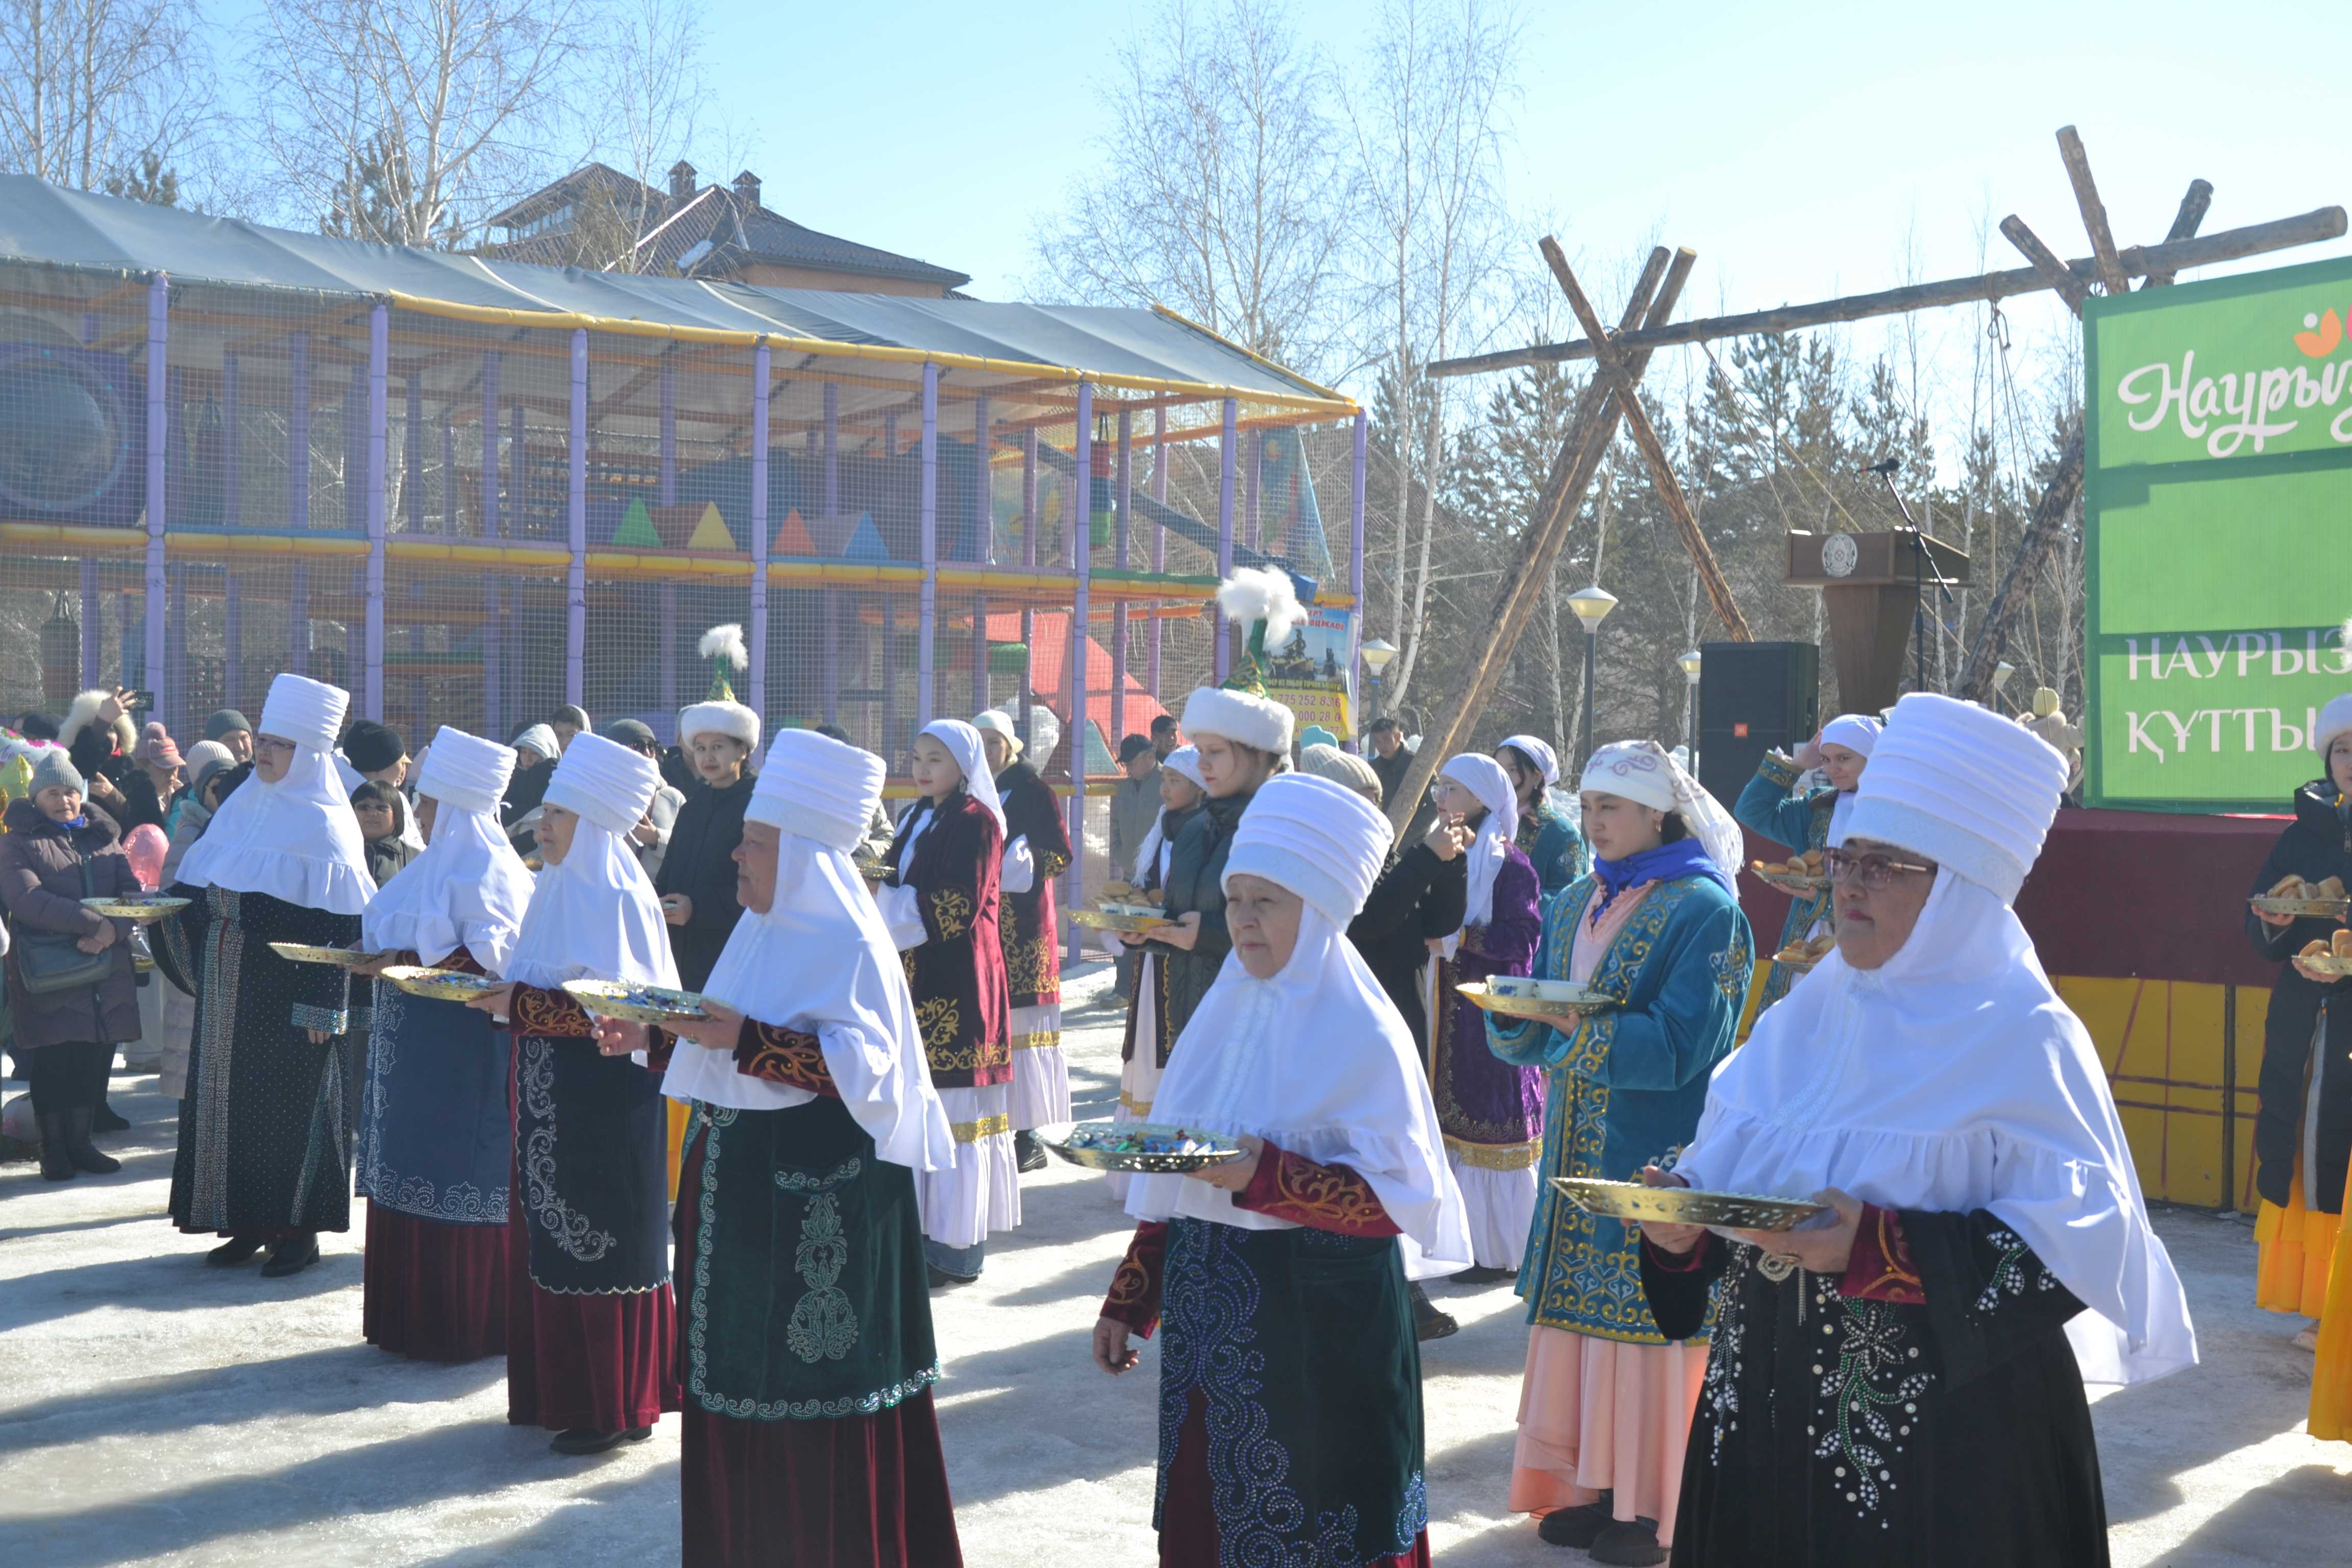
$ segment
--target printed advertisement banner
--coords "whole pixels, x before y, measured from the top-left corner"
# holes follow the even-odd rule
[[[2336,635],[2352,608],[2352,260],[2336,260],[2089,300],[2085,310],[2086,379],[2090,390],[2084,506],[2087,538],[2087,805],[2113,807],[2201,812],[2283,811],[2292,790],[2321,771],[2309,740],[2319,706],[2352,686],[2352,657]]]

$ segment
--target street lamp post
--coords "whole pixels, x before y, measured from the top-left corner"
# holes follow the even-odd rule
[[[1595,584],[1567,597],[1567,602],[1577,616],[1587,635],[1585,659],[1580,767],[1592,753],[1594,689],[1598,632],[1601,623],[1620,601]]]
[[[1996,711],[2000,711],[2000,697],[2005,687],[2016,672],[2015,666],[2004,660],[1996,664],[1993,678],[1994,700],[1993,707]]]
[[[1703,657],[1700,650],[1695,647],[1679,656],[1676,662],[1686,679],[1685,730],[1685,746],[1690,754],[1692,773],[1696,772],[1696,714]]]
[[[1383,670],[1400,650],[1384,639],[1374,637],[1362,644],[1360,650],[1370,685],[1365,730],[1369,732],[1371,721],[1379,717],[1379,699]]]

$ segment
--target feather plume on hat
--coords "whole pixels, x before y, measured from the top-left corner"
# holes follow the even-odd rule
[[[1307,619],[1288,574],[1273,568],[1238,568],[1216,589],[1216,603],[1226,616],[1245,625],[1261,621],[1265,623],[1265,640],[1269,643],[1278,642]]]
[[[710,663],[711,678],[708,696],[712,702],[734,702],[735,697],[730,672],[740,672],[748,668],[748,651],[740,624],[728,623],[713,626],[703,634],[698,644],[700,656]]]

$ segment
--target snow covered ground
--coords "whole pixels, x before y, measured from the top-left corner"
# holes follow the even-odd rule
[[[321,1264],[284,1282],[201,1267],[205,1239],[179,1237],[164,1224],[174,1109],[144,1076],[118,1076],[114,1103],[139,1125],[106,1142],[126,1163],[120,1176],[50,1186],[25,1163],[0,1171],[0,1563],[50,1568],[138,1563],[468,1568],[666,1563],[677,1561],[677,1423],[640,1447],[583,1461],[551,1456],[544,1434],[505,1425],[501,1361],[445,1368],[395,1360],[359,1342],[361,1263],[356,1237],[327,1237]],[[1139,1373],[1113,1382],[1087,1362],[1089,1331],[1129,1228],[1093,1176],[1061,1164],[1024,1181],[1025,1226],[994,1243],[982,1282],[934,1299],[943,1363],[940,1408],[967,1563],[1077,1568],[1150,1563],[1156,1352],[1147,1345]],[[2310,1358],[2288,1343],[2299,1323],[2250,1307],[2254,1246],[2244,1223],[2179,1211],[2159,1219],[2193,1297],[2206,1363],[2188,1374],[2103,1398],[2096,1412],[2118,1565],[2341,1563],[2352,1496],[2352,1447],[2311,1441],[2301,1430]],[[1425,1349],[1429,1482],[1436,1560],[1470,1568],[1584,1561],[1538,1542],[1529,1522],[1501,1511],[1526,1331],[1508,1288],[1440,1288],[1464,1331]],[[1066,1036],[1081,1115],[1108,1115],[1116,1097],[1118,1034],[1106,966],[1093,965],[1072,986]]]

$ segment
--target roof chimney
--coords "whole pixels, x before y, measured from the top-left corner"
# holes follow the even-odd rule
[[[755,208],[761,205],[761,182],[757,175],[747,170],[738,174],[733,182],[733,188],[737,195]]]
[[[681,160],[668,169],[668,193],[672,200],[681,202],[690,199],[697,190],[698,172],[688,162]]]

